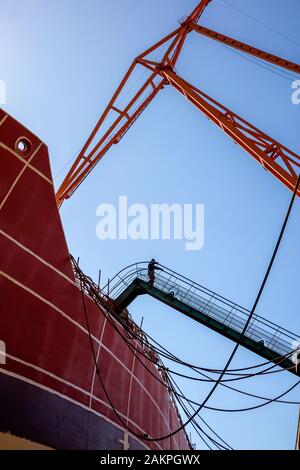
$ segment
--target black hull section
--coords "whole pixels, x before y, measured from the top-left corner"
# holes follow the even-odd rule
[[[54,449],[67,450],[123,450],[125,445],[119,441],[124,441],[124,432],[112,423],[96,414],[46,390],[0,372],[0,432],[10,433],[34,442],[41,443]],[[128,435],[129,450],[137,450],[146,449],[143,445]]]

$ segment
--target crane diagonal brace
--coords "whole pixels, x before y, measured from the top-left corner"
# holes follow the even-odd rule
[[[193,104],[237,143],[252,156],[267,170],[271,173],[291,190],[293,191],[297,180],[297,176],[300,166],[300,157],[264,133],[205,94],[179,76],[169,67],[165,67],[161,69],[161,75]],[[297,194],[300,196],[300,189]]]
[[[106,132],[100,138],[90,151],[89,148],[102,124],[106,116],[97,125],[86,144],[79,155],[65,178],[56,195],[57,204],[60,206],[64,200],[69,198],[111,147],[119,142],[136,120],[167,82],[163,79],[155,86],[152,79],[158,75],[155,71],[146,81],[138,92],[126,107],[122,111],[118,109],[111,103],[106,114],[112,110],[116,112],[117,117]],[[148,89],[148,93],[141,94]]]

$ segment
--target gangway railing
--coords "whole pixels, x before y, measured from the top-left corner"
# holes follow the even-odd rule
[[[161,270],[155,271],[155,280],[153,285],[149,284],[146,261],[132,265],[124,269],[111,279],[105,287],[107,293],[120,309],[126,308],[137,296],[147,294],[219,333],[236,342],[239,341],[250,311],[218,294],[162,265],[157,265]],[[300,341],[300,336],[258,315],[254,314],[241,341],[241,345],[297,375],[300,376],[300,364],[297,369],[295,362],[295,351]]]

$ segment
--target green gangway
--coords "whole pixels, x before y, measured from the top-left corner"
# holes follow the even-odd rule
[[[162,271],[155,271],[155,281],[153,286],[149,285],[147,273],[147,263],[142,262],[132,265],[124,269],[111,279],[106,287],[109,296],[121,310],[127,308],[138,296],[147,294],[156,299],[215,331],[232,340],[238,342],[250,312],[250,311],[179,274],[162,265],[158,265]],[[300,376],[300,363],[298,369],[296,363],[300,351],[294,352],[300,343],[299,336],[258,315],[254,314],[241,341],[241,345],[264,358],[295,374]],[[281,356],[289,356],[283,360]]]

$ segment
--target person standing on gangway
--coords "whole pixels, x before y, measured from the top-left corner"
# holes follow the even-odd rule
[[[150,287],[153,287],[155,279],[155,270],[158,270],[163,271],[163,269],[157,266],[158,264],[159,263],[152,258],[148,265],[148,283]]]

